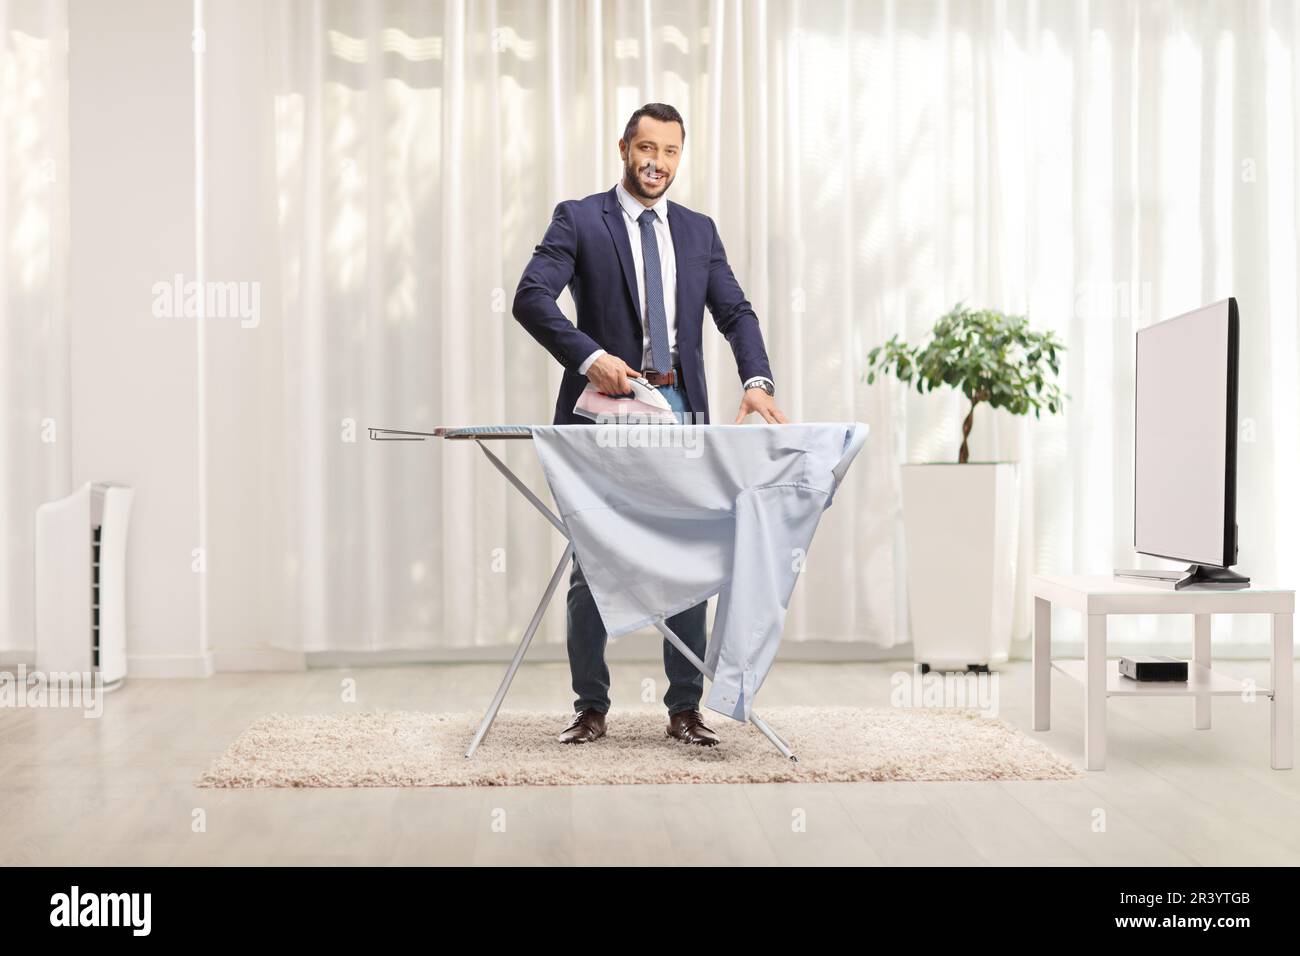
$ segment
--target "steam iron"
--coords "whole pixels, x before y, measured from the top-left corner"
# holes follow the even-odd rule
[[[677,416],[667,401],[655,387],[640,379],[628,378],[630,393],[619,396],[605,394],[589,383],[580,395],[572,412],[596,422],[605,423],[629,420],[636,423],[679,424]]]

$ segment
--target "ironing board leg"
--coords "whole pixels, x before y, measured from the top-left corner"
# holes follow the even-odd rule
[[[568,537],[567,530],[562,522],[514,473],[506,464],[480,441],[477,441],[478,446],[496,469],[564,536]]]
[[[666,639],[706,677],[712,681],[713,675],[702,660],[694,653],[666,623],[663,619],[658,619],[653,624]],[[797,758],[785,741],[779,736],[755,713],[751,712],[750,720],[773,744],[784,756],[797,763]]]
[[[755,713],[751,712],[751,721],[777,748],[783,755],[795,763],[798,759],[784,740],[772,730],[770,726]]]
[[[573,555],[573,546],[568,544],[552,575],[545,592],[516,651],[504,677],[465,755],[466,759],[472,757],[477,748],[491,726],[534,635]]]

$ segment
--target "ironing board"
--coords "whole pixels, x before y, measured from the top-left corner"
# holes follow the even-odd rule
[[[492,464],[569,542],[551,576],[544,593],[528,625],[503,678],[464,756],[472,757],[493,723],[534,635],[574,553],[574,548],[567,529],[557,515],[495,454],[483,442],[495,440],[533,440],[532,427],[527,425],[490,425],[466,427],[437,427],[431,433],[369,426],[369,439],[377,441],[425,441],[431,439],[474,441]],[[681,639],[660,616],[651,623],[701,674],[711,681],[715,678],[712,670]],[[788,759],[797,763],[797,757],[786,743],[757,713],[751,712],[750,721]]]

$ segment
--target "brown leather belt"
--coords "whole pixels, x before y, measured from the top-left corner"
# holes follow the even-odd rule
[[[648,384],[656,387],[665,386],[673,386],[677,385],[680,379],[680,368],[675,368],[665,373],[649,370],[643,372],[643,376]]]

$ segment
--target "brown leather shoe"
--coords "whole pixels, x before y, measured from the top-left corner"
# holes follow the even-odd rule
[[[686,710],[670,715],[667,731],[668,736],[687,743],[704,746],[716,746],[720,741],[715,732],[703,724],[701,713],[697,710]]]
[[[606,731],[604,713],[589,708],[577,713],[571,725],[563,732],[558,737],[559,742],[569,744],[579,744],[593,741],[604,736]]]

